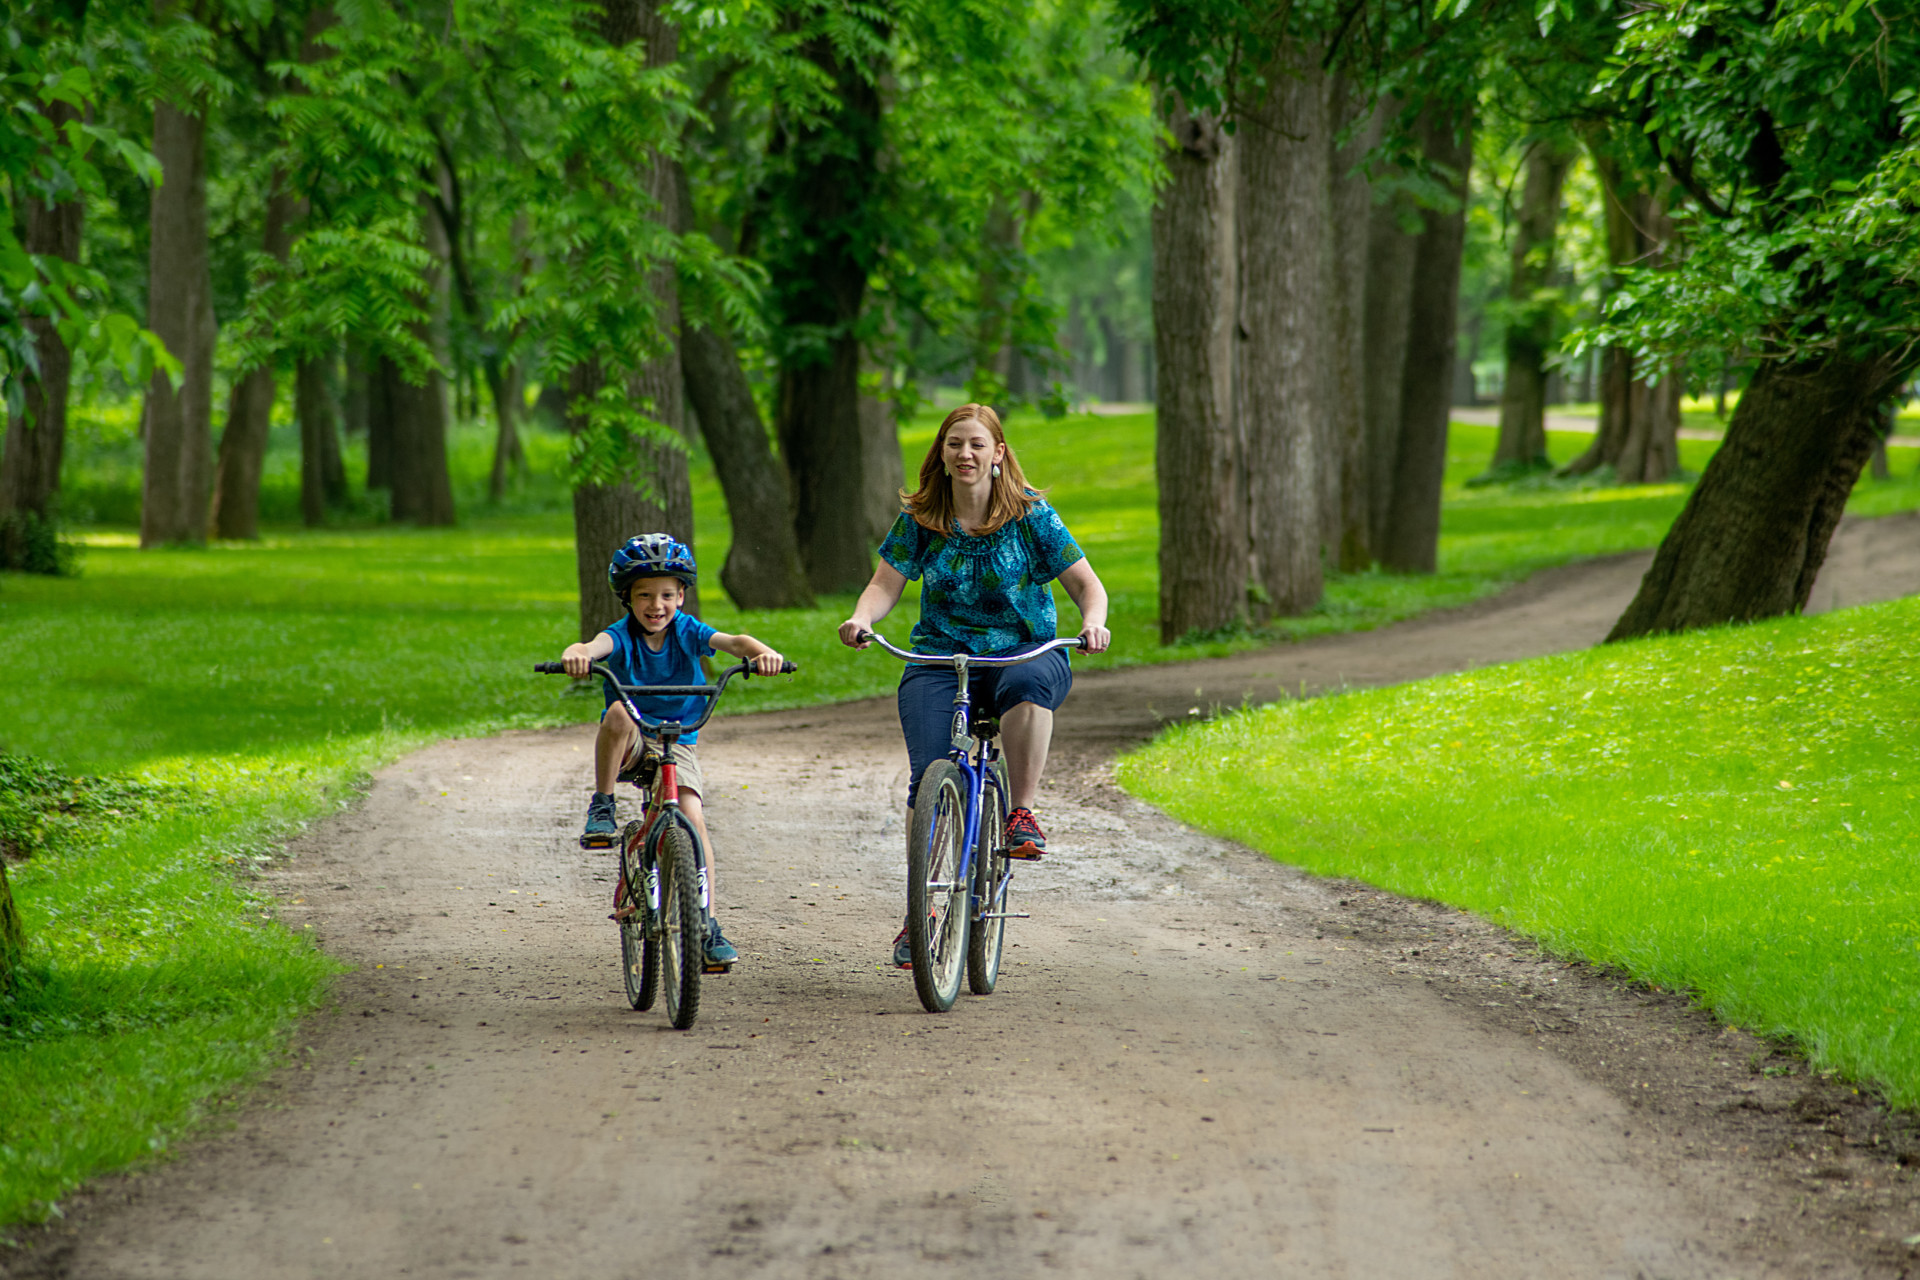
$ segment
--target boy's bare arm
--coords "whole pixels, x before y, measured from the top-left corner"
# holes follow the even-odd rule
[[[716,650],[750,661],[756,674],[767,675],[779,674],[783,659],[782,655],[750,635],[721,633],[717,632],[710,637],[710,642]]]
[[[590,663],[606,658],[613,652],[614,644],[612,637],[602,632],[589,641],[570,645],[563,651],[562,660],[567,674],[578,677],[589,674]]]

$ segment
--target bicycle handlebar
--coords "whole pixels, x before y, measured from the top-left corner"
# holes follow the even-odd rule
[[[710,718],[728,681],[737,674],[746,680],[754,674],[751,663],[743,662],[725,670],[716,684],[679,686],[623,684],[604,663],[596,661],[589,666],[590,673],[599,675],[611,683],[643,727],[660,727],[678,722],[648,720],[629,701],[635,697],[658,696],[702,697],[707,700],[703,714],[693,724],[678,724],[679,733],[697,732]],[[543,662],[534,664],[534,672],[542,674],[566,674],[564,662]],[[783,659],[780,674],[791,674],[798,671],[797,664]]]
[[[1022,664],[1052,651],[1068,648],[1085,648],[1082,637],[1057,638],[1023,653],[1003,656],[943,655],[920,654],[898,648],[876,632],[862,631],[857,638],[861,641],[874,641],[890,653],[906,662],[922,665],[952,664],[958,658],[965,658],[969,666],[1008,666]]]

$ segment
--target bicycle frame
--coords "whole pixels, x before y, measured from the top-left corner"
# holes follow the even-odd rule
[[[957,679],[950,730],[949,759],[957,766],[966,782],[965,808],[959,882],[971,885],[988,768],[1002,753],[989,735],[976,732],[972,716],[970,694],[970,672],[975,667],[1006,667],[1028,662],[1055,650],[1082,647],[1079,637],[1055,639],[1023,653],[1001,657],[982,657],[963,653],[947,655],[925,655],[898,648],[877,633],[864,631],[859,638],[873,641],[901,660],[916,665],[951,665]],[[1002,904],[986,904],[970,889],[974,921],[994,918]],[[973,753],[977,742],[978,756]]]

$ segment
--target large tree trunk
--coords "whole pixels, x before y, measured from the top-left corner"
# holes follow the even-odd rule
[[[577,581],[580,605],[580,638],[584,642],[621,617],[622,608],[609,589],[607,570],[614,549],[636,534],[660,531],[693,546],[693,512],[686,452],[652,442],[646,446],[652,460],[650,485],[644,489],[633,483],[579,486],[573,494]],[[591,363],[574,366],[568,378],[569,426],[576,431],[584,427],[583,410],[601,388],[599,366]],[[697,616],[700,608],[697,588],[690,588],[683,608]],[[680,417],[676,396],[673,420],[667,420],[663,405],[656,399],[656,415],[678,428]]]
[[[769,439],[745,372],[729,339],[709,328],[688,329],[681,336],[681,355],[687,391],[696,412],[728,506],[732,541],[719,581],[739,609],[810,608],[813,602],[793,529],[790,480]]]
[[[408,379],[397,364],[383,358],[378,365],[384,374],[384,399],[388,414],[388,459],[391,494],[391,519],[427,526],[450,526],[456,519],[447,461],[447,401],[445,379],[437,368],[425,371],[417,382]]]
[[[1553,284],[1557,231],[1563,184],[1578,152],[1554,137],[1540,139],[1528,153],[1521,207],[1511,246],[1509,290],[1510,319],[1505,337],[1506,372],[1493,467],[1521,471],[1549,469],[1544,426],[1547,381],[1545,359],[1554,341],[1555,306],[1546,293]]]
[[[442,225],[431,209],[422,207],[422,219],[433,266],[424,290],[429,318],[418,325],[416,334],[435,356],[436,366],[417,372],[417,380],[404,375],[390,360],[380,362],[386,373],[387,447],[392,519],[428,526],[452,525],[456,519],[447,458],[448,386],[442,370],[447,364],[450,295],[446,280],[449,245]]]
[[[1337,468],[1329,468],[1334,480],[1327,514],[1333,517],[1324,532],[1341,572],[1360,572],[1372,564],[1366,414],[1366,329],[1369,262],[1371,187],[1361,166],[1379,139],[1384,118],[1354,83],[1339,77],[1332,86],[1330,130],[1333,225],[1333,294],[1330,372],[1332,403],[1331,427]],[[1340,133],[1351,129],[1351,141],[1339,147]]]
[[[803,52],[835,85],[836,105],[822,123],[796,126],[780,144],[791,167],[783,203],[795,220],[768,239],[779,243],[768,255],[772,286],[789,349],[783,354],[776,408],[776,429],[794,485],[797,536],[811,584],[819,593],[856,592],[868,581],[873,547],[865,498],[870,461],[859,413],[860,342],[856,332],[874,249],[871,207],[877,197],[881,110],[878,90],[860,68],[843,60],[831,41],[819,38]]]
[[[1393,494],[1393,481],[1401,434],[1403,387],[1409,336],[1412,289],[1420,237],[1403,229],[1403,222],[1417,219],[1409,197],[1402,192],[1371,207],[1368,217],[1367,274],[1365,289],[1365,376],[1364,380],[1365,448],[1369,549],[1376,560],[1382,555]],[[1397,111],[1397,105],[1382,103],[1382,112]]]
[[[606,571],[613,549],[635,534],[661,530],[694,547],[694,529],[688,454],[669,441],[637,441],[635,473],[621,484],[580,486],[574,493],[577,575],[579,588],[581,640],[589,639],[619,617],[622,609],[608,589]],[[684,432],[684,377],[681,354],[680,305],[675,267],[667,262],[651,271],[644,285],[654,296],[658,324],[668,339],[667,350],[636,373],[627,389],[637,403],[652,404],[652,417],[676,432]],[[677,29],[663,19],[655,0],[616,0],[603,11],[602,35],[615,48],[641,39],[648,68],[662,68],[677,60]],[[682,203],[674,165],[656,151],[636,158],[645,168],[658,215],[670,225],[677,224]],[[604,384],[604,373],[596,363],[575,366],[569,377],[570,426],[579,431],[585,422],[570,406],[585,406]],[[684,608],[698,616],[698,591],[690,589]]]
[[[1155,458],[1159,497],[1159,618],[1162,644],[1172,644],[1191,632],[1209,632],[1246,622],[1249,548],[1239,442],[1234,419],[1233,370],[1237,289],[1236,192],[1231,138],[1211,116],[1194,116],[1177,104],[1170,121],[1175,143],[1163,156],[1169,178],[1153,211],[1153,314],[1159,382]]]
[[[72,356],[52,320],[34,315],[25,321],[39,361],[39,374],[24,380],[22,411],[9,414],[0,464],[0,569],[58,572],[60,559],[52,551],[67,415]],[[22,245],[28,253],[78,261],[86,205],[79,200],[50,205],[26,195],[22,200]],[[62,101],[47,106],[49,121],[58,129],[78,119],[78,111]]]
[[[20,914],[14,901],[3,858],[0,858],[0,996],[10,991],[26,945],[25,929]]]
[[[347,488],[333,402],[327,386],[327,369],[332,357],[316,357],[303,360],[297,366],[295,384],[295,415],[300,430],[301,452],[301,505],[303,522],[311,528],[324,525],[328,509],[346,502]]]
[[[1378,552],[1383,567],[1400,572],[1433,572],[1436,567],[1449,412],[1452,398],[1458,300],[1471,150],[1472,116],[1435,113],[1422,124],[1425,156],[1447,175],[1457,206],[1450,211],[1426,210],[1415,263],[1409,309],[1409,332],[1402,389],[1401,430],[1383,542]]]
[[[1237,221],[1243,255],[1244,414],[1253,571],[1267,612],[1295,616],[1313,607],[1322,597],[1322,474],[1332,433],[1329,312],[1332,296],[1332,218],[1326,80],[1313,53],[1293,45],[1270,70],[1268,96],[1258,110],[1243,115],[1237,139],[1240,199]]]
[[[1673,361],[1666,377],[1656,384],[1637,374],[1635,356],[1626,348],[1608,347],[1603,356],[1599,422],[1593,442],[1561,471],[1562,475],[1583,475],[1603,467],[1613,467],[1618,484],[1663,483],[1678,474],[1677,437],[1684,362]],[[1588,133],[1589,149],[1602,182],[1609,261],[1614,274],[1613,287],[1619,287],[1621,270],[1629,266],[1657,266],[1672,260],[1673,225],[1666,206],[1665,181],[1655,178],[1655,190],[1645,190],[1641,180],[1622,167],[1604,130]]]
[[[1635,597],[1608,636],[1609,641],[1794,613],[1805,605],[1847,499],[1879,435],[1878,405],[1908,371],[1884,360],[1864,361],[1833,355],[1790,364],[1763,363],[1735,409],[1726,436],[1661,545]]]
[[[276,390],[275,371],[269,362],[244,373],[231,384],[227,423],[220,440],[213,500],[214,537],[225,539],[257,539],[259,490]],[[263,247],[266,253],[284,264],[291,244],[291,223],[301,202],[286,189],[285,175],[277,174],[264,212]]]
[[[862,391],[859,402],[862,441],[864,497],[870,544],[878,545],[903,509],[900,494],[905,482],[905,469],[900,447],[897,421],[894,410],[892,368],[876,368],[869,359],[863,362],[863,381],[879,374],[880,386],[876,392]],[[1025,364],[1017,352],[1013,352],[1011,368],[1017,371]]]
[[[163,100],[155,105],[153,150],[164,175],[151,196],[149,327],[182,364],[182,379],[177,391],[164,372],[155,372],[144,405],[145,452],[142,496],[141,547],[206,540],[212,468],[211,411],[214,345],[218,333],[213,309],[207,230],[204,160],[205,119],[184,114]]]

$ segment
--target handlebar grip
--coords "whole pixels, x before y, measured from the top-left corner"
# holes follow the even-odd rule
[[[799,669],[797,664],[789,660],[784,660],[781,667],[781,674],[791,674],[796,673]]]
[[[534,664],[534,672],[542,674],[565,674],[564,662],[543,662]]]

